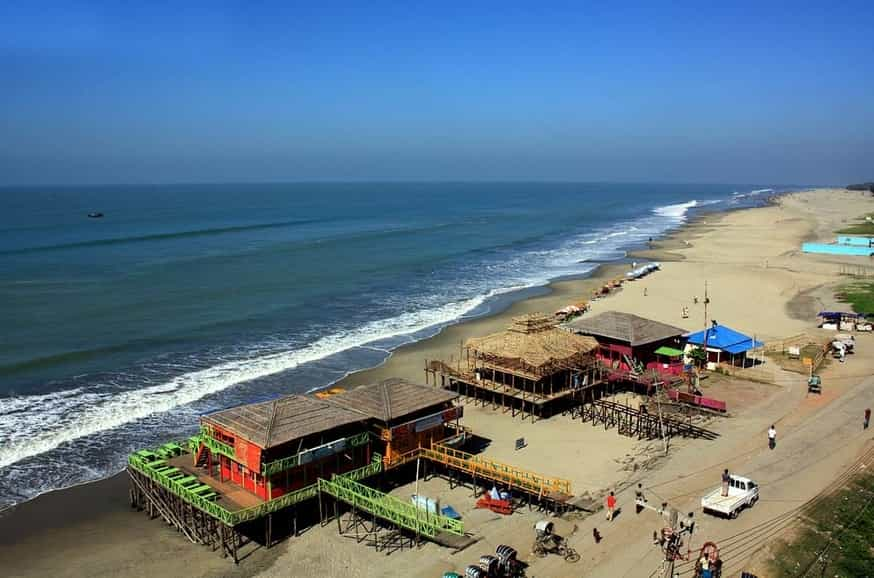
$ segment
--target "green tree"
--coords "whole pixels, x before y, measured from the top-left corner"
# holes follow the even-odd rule
[[[696,366],[701,367],[706,363],[707,359],[707,354],[705,350],[701,347],[696,347],[690,351],[688,355]]]

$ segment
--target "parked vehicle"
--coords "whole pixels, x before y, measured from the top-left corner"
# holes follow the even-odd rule
[[[701,499],[701,505],[704,512],[712,514],[735,518],[743,508],[753,506],[757,501],[759,497],[758,485],[752,480],[741,476],[731,475],[728,490],[728,496],[722,496],[722,490],[721,486],[712,491]]]
[[[532,554],[541,558],[548,556],[550,553],[558,555],[562,557],[568,562],[573,563],[580,560],[580,556],[573,548],[569,546],[564,538],[554,533],[554,526],[552,522],[546,520],[542,520],[535,525],[535,539],[532,549]]]
[[[836,334],[832,342],[833,347],[837,344],[842,344],[846,350],[846,353],[853,353],[855,344],[855,337],[851,335],[847,334]]]
[[[808,393],[822,394],[822,385],[821,376],[817,375],[811,375],[808,379]]]

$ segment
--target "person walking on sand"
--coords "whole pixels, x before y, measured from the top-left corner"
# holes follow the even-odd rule
[[[871,415],[871,410],[870,408],[866,408],[864,412],[864,422],[863,429],[867,430],[869,426],[869,423]]]
[[[769,448],[774,451],[776,444],[776,439],[777,433],[774,425],[772,424],[768,430],[768,438]]]
[[[606,499],[607,513],[606,518],[609,522],[613,520],[616,503],[616,499],[613,491],[611,491]]]
[[[728,469],[724,469],[722,476],[722,490],[721,495],[724,497],[728,496],[730,482],[731,478]]]
[[[643,294],[645,298],[647,295],[647,288],[645,287],[643,291]]]

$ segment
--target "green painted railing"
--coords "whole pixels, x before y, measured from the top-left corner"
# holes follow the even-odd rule
[[[370,477],[381,472],[383,468],[383,459],[382,454],[374,453],[370,464],[354,470],[342,474],[342,477],[356,481]]]
[[[318,484],[315,483],[280,497],[249,508],[234,512],[235,524],[255,520],[273,512],[277,511],[306,500],[316,497],[318,493]]]
[[[414,505],[359,483],[347,476],[335,476],[330,481],[323,479],[318,480],[319,491],[326,493],[354,507],[372,514],[408,530],[413,531],[430,538],[435,538],[438,534],[445,532],[460,536],[464,535],[463,522],[437,514],[432,514]]]
[[[320,488],[317,482],[291,493],[247,509],[235,512],[239,523],[260,518],[268,514],[285,508],[305,500],[316,497]],[[381,472],[382,456],[375,453],[370,464],[343,474],[337,477],[359,480]]]
[[[285,508],[305,500],[316,497],[319,490],[318,482],[253,507],[231,512],[212,500],[198,495],[156,469],[159,466],[167,464],[164,460],[158,459],[154,452],[142,451],[130,455],[128,461],[130,467],[158,483],[192,505],[229,526],[233,526],[262,517],[268,514]],[[337,477],[342,478],[347,476],[354,480],[364,479],[381,471],[382,465],[382,455],[374,454],[370,464]]]
[[[234,513],[227,510],[211,500],[197,495],[161,472],[154,470],[155,467],[167,463],[162,460],[150,460],[136,453],[130,455],[128,461],[130,467],[161,485],[192,505],[229,526],[235,525]]]
[[[199,441],[207,447],[211,452],[226,456],[230,459],[236,461],[235,450],[233,446],[215,439],[207,429],[202,428],[199,436]]]
[[[298,466],[302,455],[309,453],[313,449],[309,449],[288,457],[262,464],[261,474],[267,476],[287,470]],[[366,431],[359,434],[336,440],[325,445],[333,444],[345,440],[346,443],[344,447],[356,447],[366,444],[370,438],[370,434]]]

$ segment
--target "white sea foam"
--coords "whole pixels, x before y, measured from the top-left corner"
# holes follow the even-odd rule
[[[773,193],[775,189],[768,188],[760,189],[747,192],[741,192],[735,191],[732,195],[733,199],[738,199],[745,198],[753,196],[757,196],[764,193]]]
[[[67,442],[115,428],[160,412],[165,412],[242,383],[288,370],[368,343],[416,332],[461,318],[492,296],[523,288],[512,287],[469,299],[448,304],[438,308],[405,313],[393,318],[372,321],[352,331],[326,336],[303,348],[222,363],[205,369],[184,373],[165,382],[140,389],[113,393],[88,392],[79,388],[45,394],[5,398],[0,398],[0,468],[53,449]]]
[[[685,221],[688,211],[693,208],[722,203],[722,199],[712,199],[710,200],[691,200],[686,202],[658,207],[652,210],[656,215],[674,220],[678,222]]]
[[[684,219],[686,214],[690,208],[696,207],[699,204],[697,200],[693,200],[686,202],[658,207],[653,210],[654,213],[660,216],[676,219]]]

